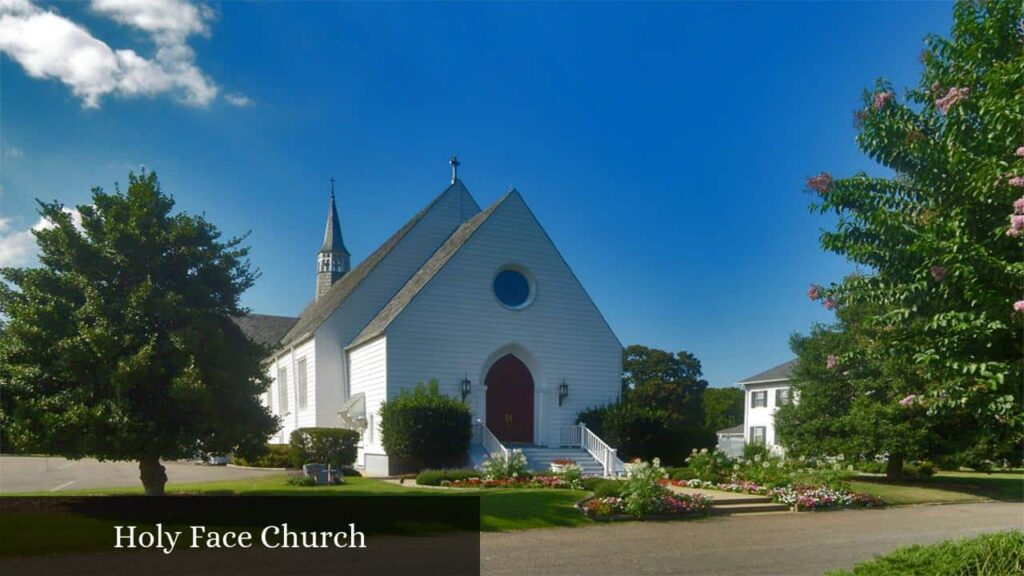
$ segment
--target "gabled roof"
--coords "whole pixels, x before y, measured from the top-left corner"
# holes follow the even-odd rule
[[[717,431],[716,434],[721,435],[735,435],[737,434],[742,435],[744,432],[744,427],[743,423],[738,425],[720,430]]]
[[[278,343],[279,348],[306,336],[318,328],[338,307],[342,305],[367,277],[391,252],[401,241],[445,195],[454,189],[466,190],[461,181],[456,181],[435,198],[358,265],[339,279],[323,294],[304,309],[297,322]]]
[[[368,323],[347,348],[354,348],[383,334],[391,324],[434,277],[466,243],[500,205],[513,196],[520,196],[516,190],[512,189],[488,208],[478,213],[461,225],[396,294],[386,306]]]
[[[335,197],[332,190],[330,198],[327,220],[324,239],[320,252],[339,252],[349,254],[344,244],[340,223],[335,203]]]
[[[234,321],[248,338],[261,345],[272,347],[294,326],[299,318],[291,317],[256,314],[247,315],[233,318]]]
[[[784,363],[740,381],[738,384],[752,384],[766,382],[784,381],[789,380],[792,376],[793,369],[797,363],[798,359],[793,359]]]

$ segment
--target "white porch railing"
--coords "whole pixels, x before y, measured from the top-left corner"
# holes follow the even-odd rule
[[[492,456],[500,455],[507,459],[509,456],[509,451],[487,427],[487,426],[478,419],[473,427],[473,442],[479,444]]]
[[[615,476],[625,471],[624,463],[618,458],[616,449],[611,447],[595,434],[587,428],[585,424],[572,426],[562,426],[559,431],[559,445],[565,447],[582,447],[602,465],[606,477]]]

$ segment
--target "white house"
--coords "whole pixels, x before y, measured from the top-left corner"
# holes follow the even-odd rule
[[[736,383],[745,389],[744,430],[744,439],[746,443],[758,442],[767,445],[772,451],[780,451],[781,447],[776,439],[774,417],[778,407],[790,401],[790,382],[793,368],[798,360],[794,359]]]
[[[442,392],[467,402],[479,423],[474,440],[493,453],[515,445],[524,447],[535,466],[552,457],[557,447],[570,446],[584,455],[596,453],[602,465],[614,459],[614,452],[575,422],[578,411],[617,400],[621,385],[621,344],[521,196],[514,188],[483,211],[457,175],[457,161],[453,159],[452,184],[359,264],[351,269],[332,190],[324,240],[316,258],[316,296],[297,319],[254,315],[240,321],[251,337],[270,344],[275,349],[267,364],[274,382],[264,401],[284,423],[275,441],[287,442],[291,431],[302,426],[352,427],[363,434],[356,464],[372,473],[389,473],[396,465],[381,445],[379,413],[380,403],[421,382],[437,378]]]

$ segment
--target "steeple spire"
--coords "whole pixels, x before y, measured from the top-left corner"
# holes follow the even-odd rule
[[[330,288],[330,286],[350,270],[350,255],[343,242],[341,227],[336,207],[334,185],[335,181],[333,177],[330,179],[331,189],[324,239],[317,258],[317,268],[316,297],[318,298]]]

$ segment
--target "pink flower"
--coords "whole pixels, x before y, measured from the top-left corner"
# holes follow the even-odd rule
[[[969,93],[969,88],[965,87],[961,88],[955,87],[951,87],[948,91],[946,95],[935,100],[935,106],[941,113],[945,113],[954,105],[968,97]]]
[[[947,274],[947,269],[941,266],[931,266],[930,271],[931,275],[936,282],[942,282]]]
[[[807,188],[815,191],[824,196],[833,188],[834,181],[831,175],[826,172],[822,172],[816,176],[808,178],[806,182]]]
[[[1018,312],[1019,313],[1024,312],[1024,300],[1018,300],[1020,301],[1016,301],[1013,305],[1014,312]]]
[[[821,286],[814,284],[812,284],[807,291],[807,295],[809,299],[813,301],[818,300],[821,296]]]
[[[834,299],[828,298],[823,301],[823,305],[826,309],[831,310],[835,309],[837,305],[836,301]]]
[[[1024,146],[1021,146],[1016,149],[1015,154],[1018,157],[1024,157]]]
[[[1008,185],[1016,187],[1024,187],[1024,177],[1018,176],[1008,179]]]
[[[1010,227],[1006,234],[1012,236],[1017,236],[1024,232],[1024,214],[1014,214],[1010,216]]]
[[[900,406],[909,406],[913,404],[916,400],[918,396],[911,394],[899,401]]]
[[[1024,214],[1024,196],[1014,201],[1013,205],[1015,214]]]
[[[885,107],[892,99],[894,96],[893,92],[888,91],[878,93],[874,96],[873,105],[875,110],[878,111]]]
[[[826,363],[826,367],[829,369],[834,369],[838,367],[839,361],[837,356],[831,354],[827,356]]]

